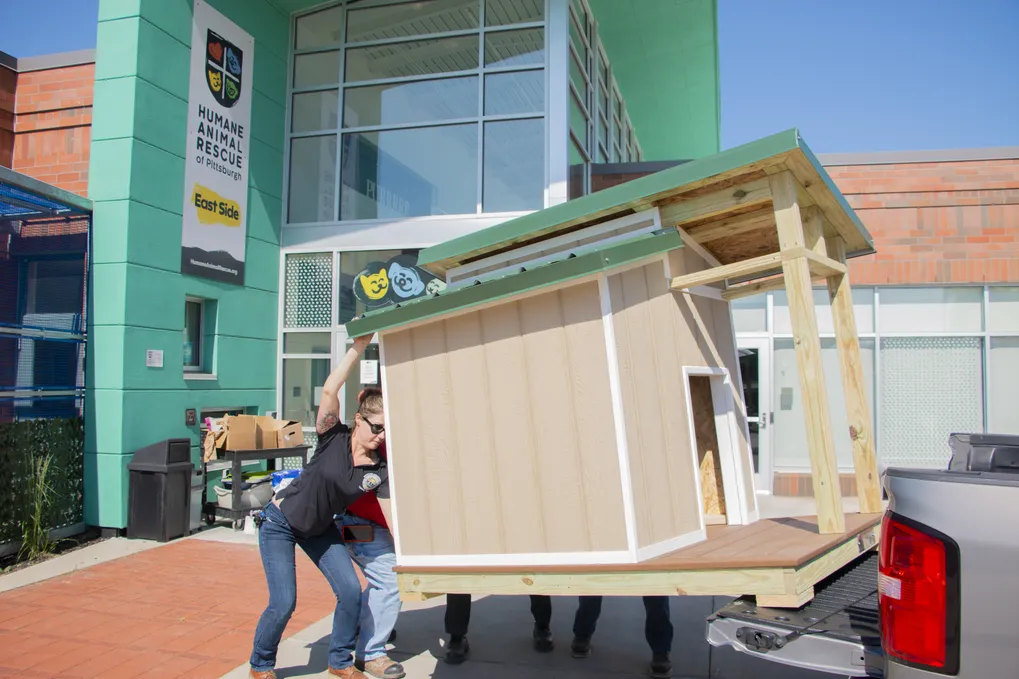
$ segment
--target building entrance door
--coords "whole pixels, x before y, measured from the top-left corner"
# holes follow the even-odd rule
[[[753,478],[757,492],[770,494],[772,489],[771,426],[774,422],[771,406],[771,348],[768,340],[764,338],[740,338],[737,342],[743,398],[746,407],[755,478]]]

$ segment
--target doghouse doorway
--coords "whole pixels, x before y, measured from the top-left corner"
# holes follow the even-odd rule
[[[701,510],[705,525],[744,524],[748,522],[744,509],[742,476],[740,472],[740,454],[736,432],[735,404],[727,384],[727,374],[724,370],[708,368],[686,368],[685,374],[689,408],[689,426],[698,482]]]

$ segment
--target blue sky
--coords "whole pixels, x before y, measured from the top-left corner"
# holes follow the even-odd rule
[[[1015,0],[718,0],[722,99],[722,144],[724,149],[795,126],[816,153],[953,148],[1019,145],[1019,3]],[[0,50],[18,57],[94,47],[98,0],[0,0]],[[674,0],[641,0],[645,2],[669,2]]]

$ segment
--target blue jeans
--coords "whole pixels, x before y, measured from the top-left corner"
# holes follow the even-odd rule
[[[259,527],[259,547],[269,591],[269,603],[259,620],[256,630],[250,664],[255,671],[267,671],[275,668],[277,650],[284,631],[296,607],[296,585],[295,546],[299,545],[325,576],[332,588],[337,600],[330,639],[329,666],[336,669],[343,669],[352,665],[356,629],[361,609],[361,587],[349,554],[338,530],[332,527],[321,535],[308,539],[298,538],[292,531],[282,511],[271,502],[265,506],[265,519]]]
[[[387,655],[386,644],[395,626],[402,604],[400,597],[397,577],[393,570],[396,563],[395,548],[393,538],[389,530],[368,520],[345,513],[337,521],[342,525],[373,525],[373,542],[367,543],[348,543],[347,547],[353,559],[361,568],[368,583],[362,596],[360,632],[357,643],[357,657],[368,661]]]

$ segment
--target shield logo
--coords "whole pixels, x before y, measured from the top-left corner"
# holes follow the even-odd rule
[[[206,81],[210,91],[219,104],[227,108],[233,107],[239,99],[241,93],[243,54],[239,48],[210,29],[208,30],[207,47]]]

